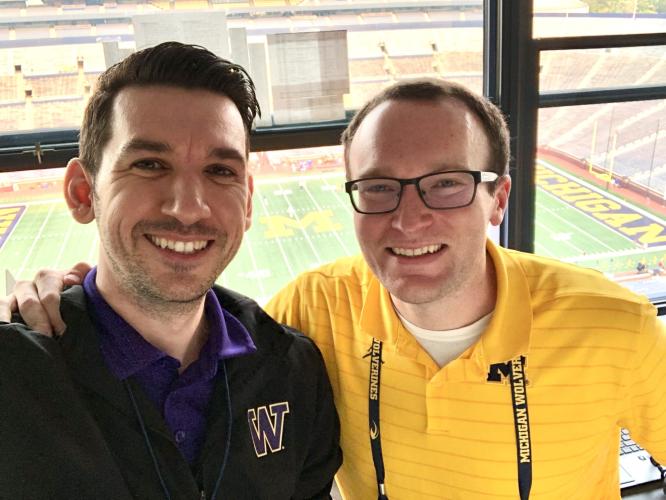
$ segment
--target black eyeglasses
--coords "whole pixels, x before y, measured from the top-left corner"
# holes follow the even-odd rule
[[[470,205],[474,201],[478,183],[495,182],[499,177],[498,173],[485,171],[456,170],[452,171],[439,172],[408,179],[404,179],[385,177],[375,177],[353,180],[345,183],[345,190],[349,195],[353,206],[356,211],[363,214],[377,214],[393,212],[398,208],[404,186],[412,184],[416,187],[418,194],[426,206],[431,209],[451,209],[464,207]]]

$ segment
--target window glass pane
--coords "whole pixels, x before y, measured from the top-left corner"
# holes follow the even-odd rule
[[[253,223],[238,254],[219,279],[219,283],[264,302],[301,271],[358,251],[351,218],[352,207],[343,187],[344,172],[340,147],[319,148],[252,153],[250,161],[255,177]],[[0,293],[4,292],[5,280],[4,270],[9,269],[18,279],[32,278],[36,270],[43,267],[66,269],[78,261],[96,262],[99,248],[96,224],[81,225],[73,220],[62,198],[62,181],[64,169],[0,174]]]
[[[308,123],[342,119],[381,88],[400,78],[441,75],[463,83],[480,92],[482,87],[482,2],[451,5],[440,2],[409,2],[389,5],[379,1],[345,2],[333,1],[301,2],[295,7],[289,1],[253,2],[197,2],[176,0],[147,3],[92,2],[58,6],[47,1],[36,4],[20,0],[0,9],[0,133],[59,128],[78,129],[84,107],[100,73],[133,50],[168,39],[198,43],[246,67],[255,80],[264,114],[257,126],[291,123]]]
[[[540,54],[540,91],[573,90],[619,86],[666,85],[666,45],[662,46],[621,48],[586,50],[545,51]]]
[[[534,14],[533,33],[535,38],[573,36],[629,34],[666,32],[666,4],[660,0],[534,0]]]
[[[662,282],[654,286],[663,290],[666,260],[666,100],[541,109],[539,116],[535,245],[536,253],[595,268],[631,285],[635,280],[651,278],[645,283]]]

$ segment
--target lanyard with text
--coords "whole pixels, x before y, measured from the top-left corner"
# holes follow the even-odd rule
[[[527,397],[525,373],[525,357],[521,356],[511,360],[511,376],[510,380],[515,431],[518,471],[518,483],[520,499],[525,500],[529,499],[532,480],[532,458],[530,428],[527,401]]]
[[[516,443],[518,474],[518,485],[520,500],[529,500],[532,481],[532,458],[530,428],[528,411],[525,372],[525,357],[521,356],[510,361],[510,380]],[[380,423],[380,382],[382,359],[382,342],[373,338],[372,344],[366,356],[370,358],[369,369],[369,428],[371,451],[376,474],[378,493],[378,500],[388,500],[385,485],[385,473],[381,446]]]
[[[385,475],[381,445],[380,426],[380,408],[379,404],[380,390],[380,379],[382,360],[382,342],[373,338],[372,344],[366,356],[370,356],[369,385],[369,424],[370,442],[373,461],[376,473],[378,492],[378,500],[388,500],[385,488]]]

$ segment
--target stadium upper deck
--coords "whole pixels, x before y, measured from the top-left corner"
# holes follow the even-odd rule
[[[458,81],[478,91],[482,84],[482,34],[481,1],[372,3],[368,2],[331,2],[327,5],[315,5],[311,2],[267,1],[225,3],[205,2],[205,8],[227,8],[229,27],[246,27],[249,37],[258,38],[272,32],[347,29],[351,86],[347,107],[354,109],[384,86],[397,79],[421,76],[441,76]],[[104,70],[104,57],[100,40],[110,39],[131,42],[133,38],[131,19],[134,14],[170,10],[203,8],[201,1],[104,2],[100,5],[47,2],[34,6],[29,0],[24,4],[11,1],[0,3],[0,130],[11,131],[77,127],[83,107],[99,73]],[[636,102],[617,105],[582,106],[541,110],[539,142],[583,158],[661,193],[666,190],[666,102]],[[569,51],[565,54],[545,53],[541,61],[540,85],[542,90],[657,84],[666,83],[666,51],[660,47],[647,50],[610,50]],[[631,19],[580,14],[581,1],[568,5],[573,31],[585,28],[585,34],[617,30],[618,23],[631,24],[634,31],[666,30],[666,16]],[[564,21],[559,16],[545,15],[538,19],[540,33],[549,34]]]

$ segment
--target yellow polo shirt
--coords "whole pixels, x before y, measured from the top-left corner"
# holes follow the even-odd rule
[[[488,242],[487,249],[497,271],[497,303],[492,319],[479,341],[454,361],[440,369],[403,326],[394,311],[388,292],[376,279],[361,256],[343,259],[303,274],[276,295],[266,310],[278,320],[297,328],[313,338],[321,350],[328,369],[341,422],[344,463],[336,478],[344,498],[351,500],[377,498],[377,490],[370,446],[368,411],[370,357],[365,357],[374,337],[384,343],[380,393],[381,438],[386,476],[386,491],[390,499],[518,499],[517,445],[510,385],[493,366],[524,354],[532,451],[532,499],[619,499],[618,460],[619,427],[628,427],[634,439],[666,464],[666,332],[650,302],[610,281],[598,273],[529,254],[505,250]],[[489,372],[494,372],[498,381],[488,381]]]

